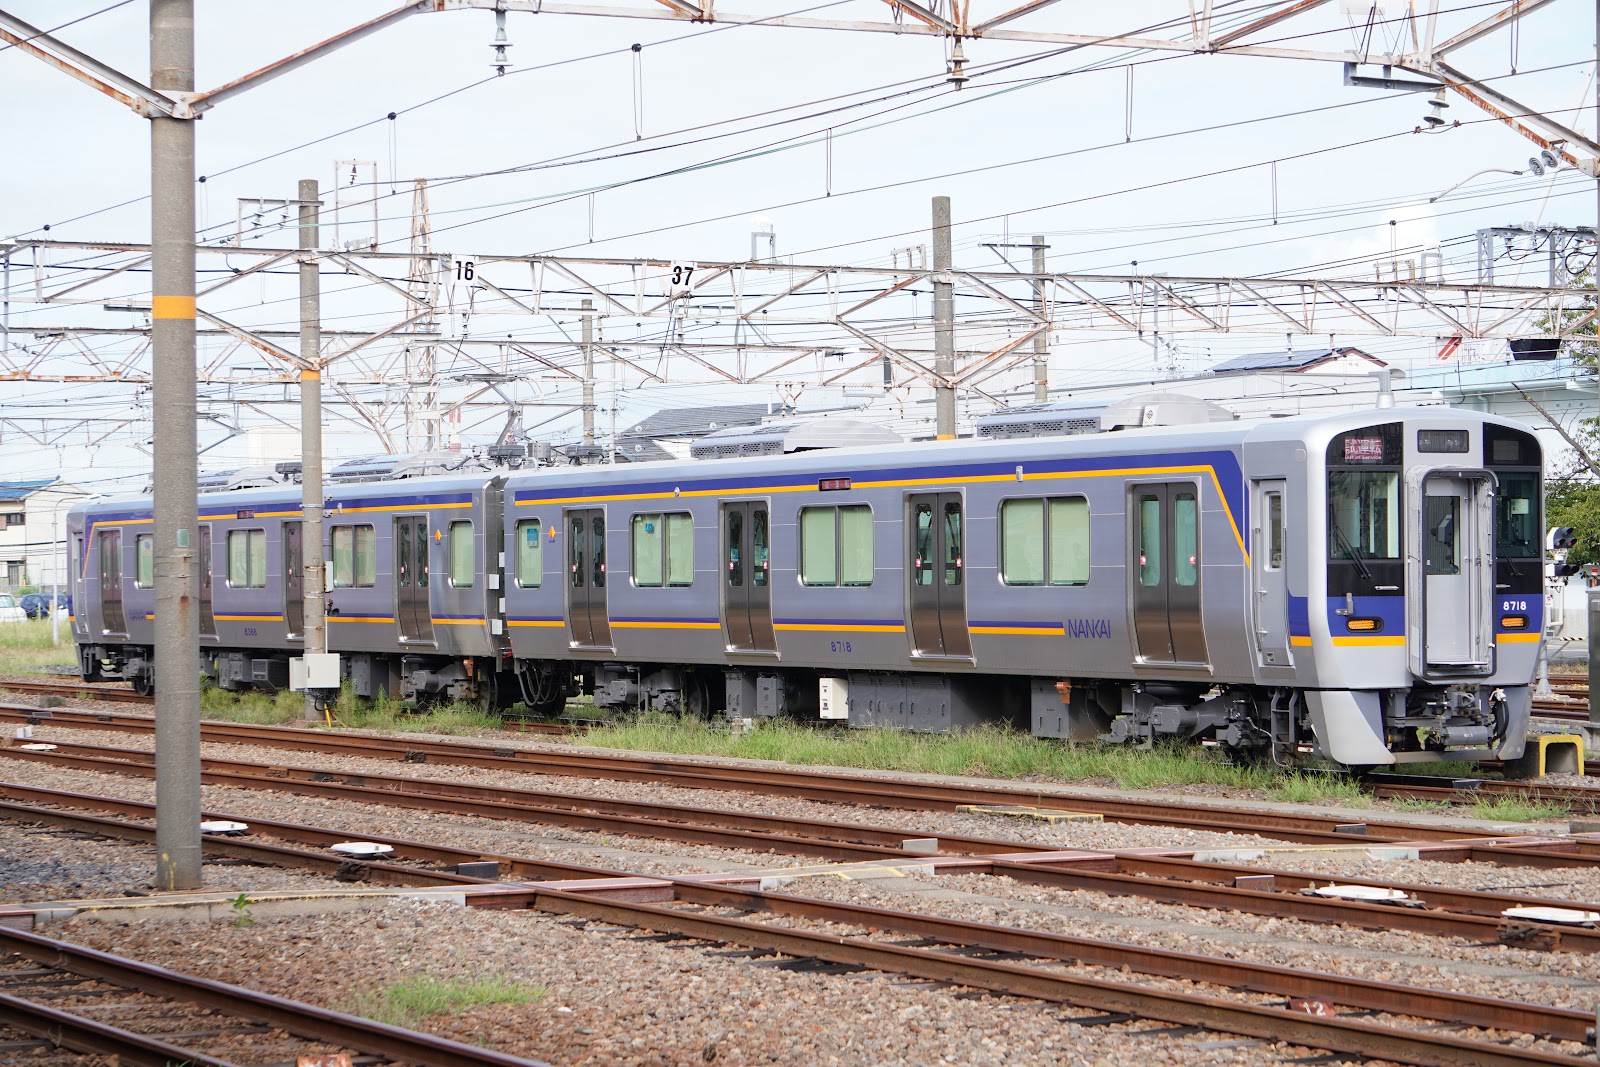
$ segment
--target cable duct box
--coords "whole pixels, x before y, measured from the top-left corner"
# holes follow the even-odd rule
[[[312,653],[290,659],[289,685],[290,691],[303,691],[307,689],[337,689],[341,686],[339,653]]]

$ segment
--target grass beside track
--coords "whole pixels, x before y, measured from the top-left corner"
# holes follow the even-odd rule
[[[1366,807],[1372,803],[1355,782],[1333,775],[1289,774],[1267,766],[1235,764],[1199,746],[1161,745],[1149,750],[1045,741],[1002,727],[983,727],[942,735],[886,730],[822,730],[772,720],[737,734],[700,721],[656,716],[595,727],[571,740],[577,745],[735,758],[781,760],[787,763],[1057,782],[1109,781],[1120,787],[1136,789],[1204,785],[1261,790],[1278,799],[1313,803],[1333,800],[1347,806]]]
[[[37,619],[16,623],[0,623],[0,674],[55,676],[48,668],[54,666],[77,667],[76,650],[67,620],[64,616],[59,623],[59,645],[52,642],[52,622],[48,619]]]
[[[381,990],[354,995],[339,1006],[339,1010],[391,1025],[418,1030],[429,1016],[463,1013],[469,1009],[501,1004],[522,1005],[542,1001],[549,993],[548,986],[520,983],[503,976],[492,976],[483,979],[441,978],[424,975],[393,984]]]
[[[355,696],[347,686],[318,721],[324,725],[379,731],[473,735],[502,726],[501,719],[464,704],[441,705],[420,713],[409,705],[383,699],[367,701]],[[273,694],[250,691],[227,691],[207,685],[201,690],[201,711],[205,717],[258,725],[277,725],[303,720],[305,713],[304,693],[283,691]]]

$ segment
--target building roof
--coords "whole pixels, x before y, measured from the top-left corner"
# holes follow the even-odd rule
[[[0,502],[18,502],[24,500],[35,492],[55,483],[55,478],[34,480],[0,482]]]
[[[1332,360],[1350,357],[1364,359],[1377,366],[1386,366],[1384,362],[1353,346],[1327,349],[1255,353],[1238,356],[1216,364],[1211,368],[1214,373],[1273,370],[1294,372],[1303,371]]]

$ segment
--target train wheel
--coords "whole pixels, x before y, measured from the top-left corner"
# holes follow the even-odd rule
[[[492,674],[481,674],[477,677],[475,706],[480,712],[490,715],[496,714],[500,709],[499,687],[497,675]]]
[[[143,697],[153,697],[155,693],[155,686],[153,673],[139,673],[131,681],[131,685],[135,693]]]

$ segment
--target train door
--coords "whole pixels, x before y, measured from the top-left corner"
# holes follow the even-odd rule
[[[767,504],[762,501],[726,502],[722,507],[722,539],[724,554],[723,612],[730,650],[752,652],[776,652],[771,604],[770,537],[771,525]]]
[[[302,520],[288,520],[283,523],[282,534],[284,589],[284,614],[287,638],[294,639],[302,638],[304,633],[304,604]]]
[[[214,614],[212,586],[213,574],[212,547],[212,527],[208,524],[201,524],[198,530],[199,566],[199,594],[198,598],[199,610],[199,635],[214,638],[217,636]]]
[[[398,516],[394,521],[394,541],[396,588],[396,617],[401,642],[431,644],[434,640],[429,591],[429,560],[428,521],[426,516]]]
[[[73,606],[72,621],[74,632],[87,635],[88,631],[88,606],[90,601],[87,595],[87,582],[85,546],[85,536],[81,534],[74,534],[72,540],[72,569],[70,577],[70,593]]]
[[[606,581],[605,514],[603,508],[569,510],[566,514],[568,549],[568,614],[571,642],[578,646],[609,648],[612,643],[609,622]]]
[[[1201,612],[1200,583],[1199,494],[1193,483],[1159,483],[1133,486],[1130,503],[1134,566],[1130,568],[1135,629],[1139,657],[1146,662],[1206,663],[1207,655]]]
[[[1493,491],[1492,477],[1485,472],[1433,472],[1421,477],[1421,493],[1412,492],[1412,500],[1421,499],[1420,532],[1423,565],[1422,594],[1423,674],[1492,671],[1493,635],[1489,624],[1493,567],[1490,514]]]
[[[914,655],[968,657],[972,654],[966,614],[965,591],[965,536],[963,503],[959,492],[908,494],[908,561],[910,622]]]
[[[99,596],[101,607],[100,629],[103,634],[126,635],[127,627],[123,604],[121,543],[121,530],[101,531],[97,536],[99,564]]]
[[[1285,666],[1293,663],[1288,632],[1288,598],[1286,578],[1286,553],[1289,542],[1286,533],[1284,480],[1255,481],[1252,508],[1253,520],[1251,554],[1254,595],[1254,630],[1258,666]]]

